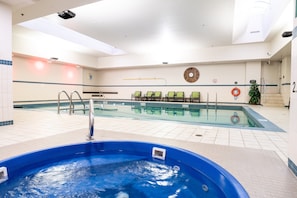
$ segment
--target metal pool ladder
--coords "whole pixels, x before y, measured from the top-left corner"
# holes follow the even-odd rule
[[[79,96],[80,102],[83,106],[83,109],[82,109],[85,115],[86,107],[80,95],[77,91],[73,91],[70,95],[70,97],[64,89],[63,91],[59,92],[58,97],[58,114],[60,114],[61,106],[60,104],[61,100],[61,94],[64,93],[67,97],[69,101],[69,114],[72,115],[70,114],[74,113],[75,107],[73,101],[73,94],[77,94],[78,98]]]
[[[76,93],[80,100],[80,101],[84,108],[83,109],[84,114],[85,114],[86,108],[86,107],[80,95],[77,91],[73,91],[70,95],[70,100],[69,113],[71,116],[71,113],[74,113],[74,104],[72,98],[73,94]],[[71,108],[72,106],[72,110]]]
[[[72,105],[70,101],[70,97],[69,96],[65,90],[64,90],[58,93],[58,114],[60,114],[61,106],[60,107],[61,98],[61,94],[64,93],[67,97],[70,103],[70,106]],[[68,109],[70,110],[72,108]]]

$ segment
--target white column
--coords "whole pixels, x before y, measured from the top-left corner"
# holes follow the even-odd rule
[[[289,136],[288,157],[288,164],[292,171],[297,175],[297,119],[296,121],[297,115],[297,17],[296,0],[295,3],[296,15],[295,13],[294,26],[293,35],[291,49],[291,80],[290,101],[290,125]]]
[[[12,12],[10,7],[0,2],[0,35],[1,33],[0,40],[0,127],[4,125],[9,125],[13,124],[13,107],[12,84]]]

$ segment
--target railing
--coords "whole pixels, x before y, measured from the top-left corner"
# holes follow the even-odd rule
[[[73,114],[75,109],[74,105],[72,97],[73,97],[73,94],[77,94],[78,98],[79,96],[80,101],[84,108],[83,109],[85,115],[86,107],[80,95],[77,91],[73,91],[70,95],[70,100],[69,113],[71,116],[72,112]]]
[[[215,109],[217,112],[217,94],[216,92],[215,105]]]
[[[73,91],[70,95],[70,96],[68,95],[66,91],[62,90],[64,91],[59,92],[58,95],[58,114],[60,114],[61,108],[61,94],[63,94],[63,93],[67,96],[69,103],[69,114],[71,115],[75,110],[75,106],[73,100],[73,94],[77,94],[78,98],[79,96],[80,101],[83,106],[83,110],[85,115],[86,107],[83,101],[83,100],[80,95],[77,91]],[[67,109],[66,107],[65,109]]]
[[[58,95],[58,114],[60,114],[61,107],[60,109],[61,96],[62,92],[63,94],[64,92],[67,97],[69,101],[70,105],[70,109],[69,110],[73,109],[71,108],[71,104],[72,106],[71,100],[69,96],[66,91],[62,90],[64,91],[59,92]]]
[[[89,129],[88,140],[93,140],[94,130],[94,104],[92,99],[90,99],[89,104]]]
[[[209,99],[209,93],[207,93],[207,97],[206,106],[207,111],[209,108],[209,102],[210,104]],[[216,93],[215,97],[215,101],[214,104],[215,102],[215,107],[214,107],[216,111],[217,109],[218,102],[217,99],[217,93]]]
[[[208,111],[209,99],[209,93],[207,93],[207,109]]]
[[[217,120],[217,94],[216,92],[215,105],[215,120]]]
[[[215,95],[215,100],[213,109],[214,107],[215,110],[215,119],[217,119],[217,113],[218,105],[217,92]],[[209,105],[210,101],[209,103],[209,93],[207,93],[207,99],[206,106],[207,114],[207,118],[208,120],[208,115]]]

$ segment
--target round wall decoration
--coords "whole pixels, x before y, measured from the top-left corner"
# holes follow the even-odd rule
[[[199,78],[199,74],[200,76],[198,69],[197,69],[193,67],[190,67],[186,69],[184,73],[184,79],[188,82],[192,83],[197,81]]]

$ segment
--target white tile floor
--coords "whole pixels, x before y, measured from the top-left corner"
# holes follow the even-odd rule
[[[193,145],[190,149],[200,145],[207,145],[208,150],[220,148],[214,153],[206,154],[218,161],[227,167],[233,165],[233,161],[227,160],[228,154],[220,155],[220,150],[227,150],[232,153],[238,151],[257,152],[264,155],[270,155],[275,152],[279,157],[272,159],[280,161],[282,168],[290,175],[285,177],[284,181],[275,181],[278,185],[285,186],[285,190],[277,196],[277,193],[269,193],[266,191],[259,193],[260,186],[251,184],[251,181],[257,180],[257,178],[252,179],[237,172],[245,172],[237,168],[230,167],[231,172],[237,174],[245,184],[249,190],[251,197],[280,197],[287,195],[286,197],[297,197],[297,191],[293,189],[297,188],[297,182],[296,177],[292,175],[287,167],[287,152],[288,136],[286,132],[276,132],[218,127],[184,124],[172,122],[160,121],[135,120],[126,118],[117,118],[95,117],[95,132],[98,136],[102,132],[106,136],[113,133],[120,134],[119,138],[123,138],[127,137],[132,138],[157,141],[164,140],[164,142],[173,141],[177,146],[186,144],[184,146]],[[72,131],[80,130],[79,135],[85,136],[82,131],[87,133],[88,123],[88,117],[86,116],[61,114],[60,116],[55,112],[44,111],[40,110],[30,110],[14,109],[14,125],[0,127],[0,160],[15,155],[20,152],[26,152],[24,148],[20,151],[12,148],[17,145],[21,145],[27,142],[36,140],[39,138],[53,138],[57,135],[69,134]],[[277,125],[285,131],[289,131],[289,110],[285,108],[256,106],[250,106],[256,111]],[[276,188],[273,184],[266,185],[273,187],[273,192]],[[8,147],[8,152],[2,152]],[[267,176],[267,182],[272,181]],[[275,164],[268,165],[273,168]],[[292,182],[295,186],[291,189]],[[242,164],[240,166],[244,167],[246,165]],[[259,179],[258,183],[263,180]]]
[[[288,134],[285,132],[275,132],[244,129],[228,128],[183,124],[179,123],[162,121],[149,121],[120,118],[103,118],[97,117],[95,120],[97,130],[106,130],[118,132],[124,132],[145,135],[155,137],[166,138],[211,144],[248,148],[262,149],[275,151],[284,162],[287,163],[287,154]],[[44,137],[74,130],[88,127],[88,117],[77,115],[57,114],[56,112],[50,112],[38,110],[26,110],[16,109],[14,112],[14,125],[0,127],[0,146],[8,145],[21,142],[32,139]],[[286,108],[257,106],[250,106],[255,110],[287,132],[289,129],[289,110]]]

